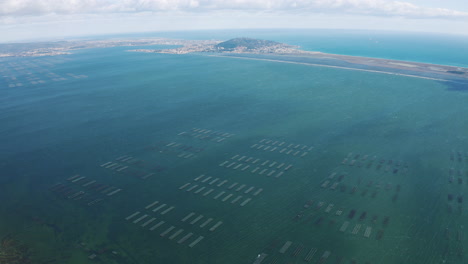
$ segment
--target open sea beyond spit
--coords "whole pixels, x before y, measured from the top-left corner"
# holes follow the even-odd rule
[[[468,123],[466,119],[468,93],[445,82],[394,75],[225,57],[126,52],[139,46],[80,50],[64,56],[0,59],[0,240],[0,263],[20,263],[21,258],[37,263],[118,263],[133,264],[156,263],[263,263],[354,263],[391,264],[466,263],[468,206]],[[287,31],[215,31],[156,33],[132,37],[155,36],[192,39],[227,39],[241,36],[267,39],[300,46],[306,50],[468,67],[467,37],[356,31],[297,30]]]

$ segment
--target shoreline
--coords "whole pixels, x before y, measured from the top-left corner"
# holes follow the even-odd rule
[[[213,57],[230,58],[250,60],[267,61],[271,62],[284,63],[302,65],[310,66],[315,67],[322,67],[339,69],[359,71],[384,74],[401,76],[417,78],[431,80],[439,81],[450,82],[451,80],[442,79],[422,76],[407,74],[398,73],[381,71],[375,70],[371,70],[355,68],[339,66],[328,65],[322,64],[318,64],[303,62],[297,62],[291,61],[270,59],[246,57],[236,56],[211,55],[210,55],[205,56]],[[365,58],[364,56],[360,58]]]

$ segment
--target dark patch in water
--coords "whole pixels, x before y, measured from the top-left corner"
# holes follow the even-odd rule
[[[465,81],[462,80],[458,81],[454,81],[442,82],[443,84],[447,86],[447,90],[450,91],[468,92],[468,81]]]

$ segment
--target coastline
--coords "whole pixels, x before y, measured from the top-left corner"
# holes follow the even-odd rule
[[[468,67],[463,67],[407,61],[379,58],[354,56],[303,50],[299,47],[272,41],[243,38],[232,39],[224,42],[217,40],[189,40],[158,38],[143,38],[138,40],[117,39],[86,41],[73,41],[57,43],[29,43],[22,47],[10,47],[12,52],[0,52],[0,57],[27,57],[50,56],[69,54],[74,50],[93,48],[104,48],[120,46],[146,46],[150,45],[179,46],[174,48],[150,49],[141,48],[126,50],[130,52],[154,53],[178,55],[193,54],[216,57],[228,57],[240,59],[251,59],[281,63],[287,63],[303,65],[369,72],[418,78],[439,81],[458,81],[464,86],[468,86]]]
[[[284,63],[302,65],[317,67],[322,67],[339,69],[359,71],[367,72],[384,74],[401,76],[417,78],[431,80],[448,82],[452,80],[450,80],[437,78],[427,77],[415,75],[399,73],[385,71],[373,70],[355,68],[329,65],[309,63],[303,62],[296,62],[283,60],[279,60],[262,58],[256,58],[236,56],[213,55],[208,55],[206,56],[215,57],[230,58],[250,60],[267,61],[271,62]],[[336,54],[331,54],[334,55]]]

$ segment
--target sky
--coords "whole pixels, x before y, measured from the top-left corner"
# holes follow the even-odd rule
[[[0,0],[0,42],[59,39],[81,36],[107,34],[168,31],[177,30],[265,28],[356,29],[424,32],[468,35],[468,0],[403,0],[399,1],[387,0]]]

